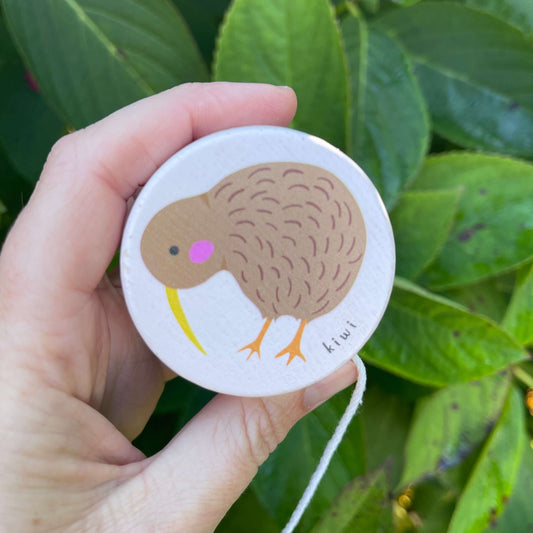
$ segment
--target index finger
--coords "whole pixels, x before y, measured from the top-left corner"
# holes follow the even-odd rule
[[[194,139],[222,129],[253,124],[288,125],[296,109],[296,99],[292,89],[258,84],[211,83],[207,84],[186,84],[142,100],[120,110],[89,127],[69,135],[60,140],[51,152],[33,196],[7,239],[0,263],[0,275],[10,265],[17,269],[17,277],[23,279],[26,287],[37,282],[41,290],[44,280],[48,289],[71,290],[90,292],[96,287],[118,246],[126,211],[126,201],[167,158]]]

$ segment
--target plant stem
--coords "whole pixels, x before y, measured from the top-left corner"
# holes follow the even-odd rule
[[[522,369],[518,367],[514,367],[512,371],[515,377],[527,386],[532,389],[533,389],[533,376],[529,375],[527,372]]]
[[[346,0],[337,5],[336,10],[336,17],[339,19],[345,18],[344,17],[349,14],[357,18],[360,14],[359,10],[356,4],[357,4],[358,0]]]

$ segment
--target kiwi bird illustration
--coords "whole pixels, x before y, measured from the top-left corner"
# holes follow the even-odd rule
[[[305,361],[300,345],[305,326],[309,322],[332,311],[349,292],[360,270],[366,246],[366,230],[359,206],[347,187],[332,173],[314,165],[290,162],[270,162],[244,168],[224,178],[206,193],[174,202],[157,213],[148,224],[141,239],[141,254],[148,269],[166,288],[168,300],[176,318],[189,339],[205,354],[189,325],[179,302],[178,290],[197,286],[221,270],[227,270],[232,274],[245,295],[257,306],[265,321],[256,339],[239,350],[250,350],[248,359],[256,352],[260,358],[261,343],[272,321],[283,315],[289,315],[301,321],[292,342],[275,357],[288,356],[287,365],[297,356]]]

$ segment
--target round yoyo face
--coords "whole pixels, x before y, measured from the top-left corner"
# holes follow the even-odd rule
[[[331,374],[363,346],[379,323],[389,299],[394,277],[394,241],[387,213],[373,184],[353,161],[323,140],[294,130],[265,126],[229,129],[198,140],[174,155],[155,173],[136,200],[125,228],[121,253],[121,274],[126,303],[136,326],[151,350],[169,367],[183,377],[209,389],[234,395],[259,396],[279,394],[300,389]]]

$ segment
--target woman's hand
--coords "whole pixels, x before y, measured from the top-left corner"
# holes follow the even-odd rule
[[[126,309],[119,285],[104,273],[118,247],[127,211],[127,202],[165,160],[192,140],[225,128],[254,124],[288,125],[294,114],[297,102],[291,89],[264,85],[215,83],[183,85],[130,105],[95,124],[61,139],[51,152],[34,193],[9,234],[0,256],[0,522],[6,531],[49,530],[170,531],[211,532],[251,480],[259,466],[301,416],[357,378],[352,362],[319,384],[285,396],[258,399],[217,396],[157,455],[148,459],[129,442],[144,428],[171,373],[151,354],[135,330]]]

